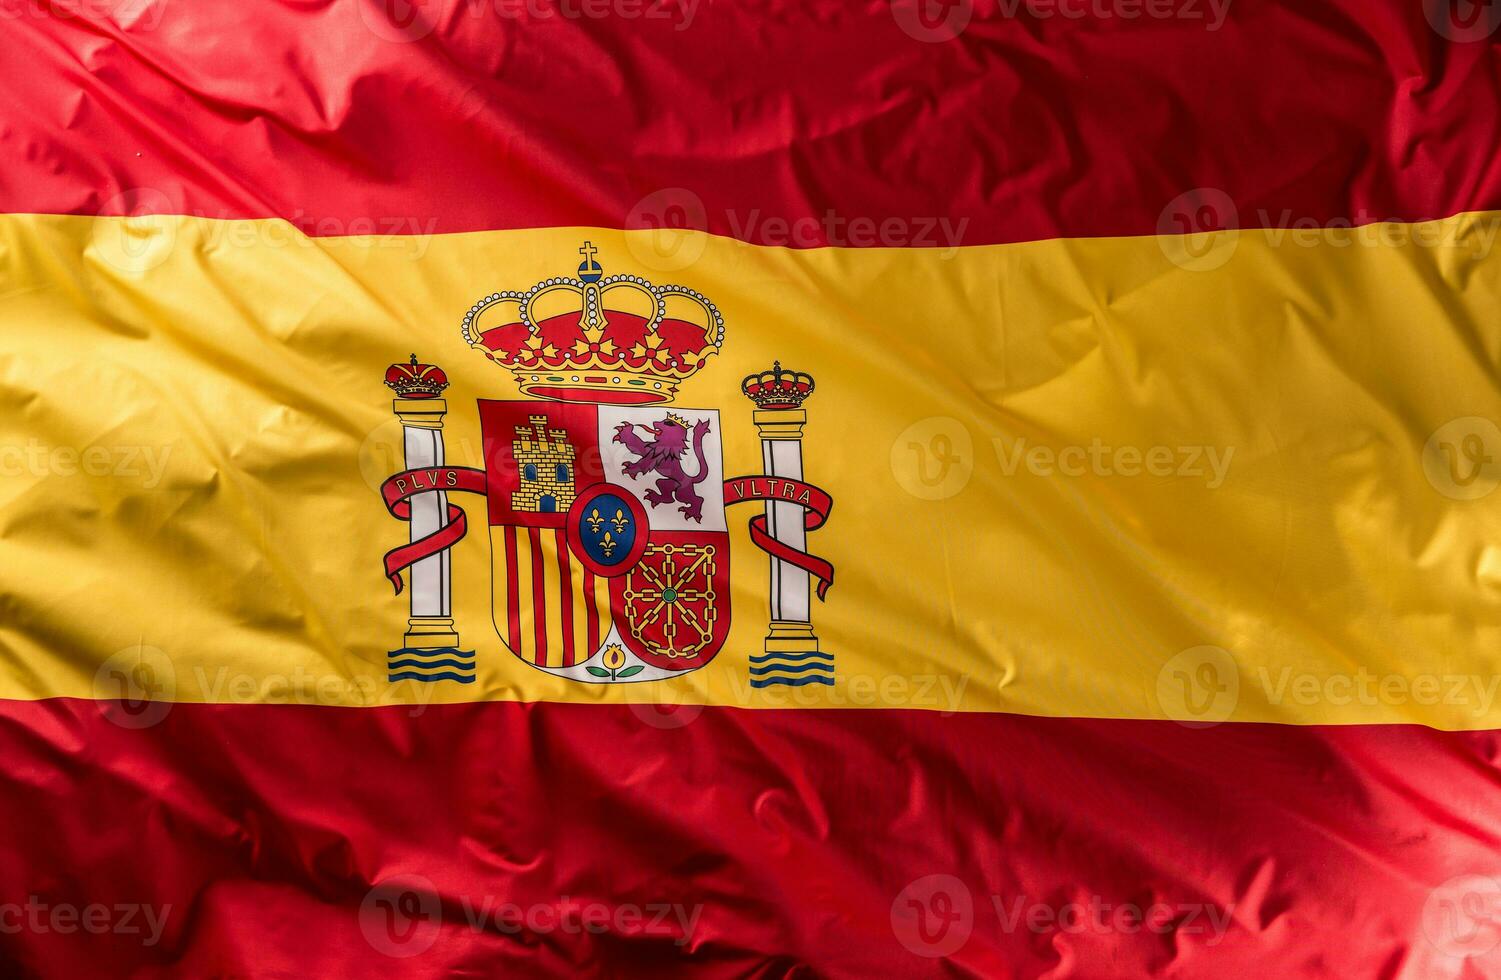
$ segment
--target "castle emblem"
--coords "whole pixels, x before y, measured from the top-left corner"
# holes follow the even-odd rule
[[[725,342],[724,316],[705,296],[684,286],[659,286],[633,275],[605,276],[592,245],[585,243],[577,276],[550,278],[524,291],[491,292],[467,311],[460,330],[469,346],[508,372],[523,399],[477,401],[485,454],[484,469],[446,465],[442,440],[446,375],[416,360],[392,366],[386,379],[406,435],[406,467],[382,487],[389,512],[410,524],[407,543],[386,553],[386,572],[399,593],[410,580],[410,625],[401,647],[391,652],[390,678],[472,681],[476,654],[461,650],[451,608],[451,549],[467,532],[468,517],[450,493],[483,493],[492,554],[492,618],[500,641],[512,655],[536,669],[586,683],[644,682],[675,676],[710,665],[726,643],[731,619],[729,505],[753,501],[763,508],[750,522],[750,539],[771,558],[770,626],[762,648],[750,653],[752,685],[833,683],[833,656],[819,648],[809,612],[814,580],[821,599],[832,578],[833,566],[806,551],[806,534],[822,525],[832,504],[826,493],[802,481],[803,400],[814,390],[811,376],[775,367],[741,382],[763,444],[763,474],[725,479],[719,410],[672,406],[682,383],[704,368]]]
[[[560,509],[566,511],[576,497],[574,474],[576,454],[565,429],[549,429],[546,415],[528,416],[527,425],[516,427],[516,438],[512,444],[512,455],[520,472],[520,487],[511,494],[511,505],[515,510],[554,514]]]

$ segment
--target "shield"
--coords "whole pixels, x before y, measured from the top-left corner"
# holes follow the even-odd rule
[[[521,660],[547,672],[589,682],[644,681],[674,676],[706,665],[723,646],[729,627],[729,542],[724,513],[722,453],[718,413],[712,410],[641,408],[554,402],[481,400],[479,406],[484,446],[493,574],[492,617],[503,643]]]

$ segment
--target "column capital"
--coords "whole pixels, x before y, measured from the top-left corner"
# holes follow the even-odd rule
[[[441,398],[418,399],[398,398],[393,401],[393,410],[403,425],[423,428],[438,429],[443,428],[443,418],[446,413],[446,400]]]
[[[803,427],[807,419],[807,412],[802,409],[779,409],[775,410],[754,410],[753,421],[762,440],[801,440],[803,436]]]

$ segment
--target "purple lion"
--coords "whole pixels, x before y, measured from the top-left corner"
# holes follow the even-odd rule
[[[693,489],[706,478],[709,472],[703,444],[711,425],[706,419],[692,425],[692,447],[697,459],[697,475],[689,477],[683,467],[683,458],[689,447],[689,429],[687,421],[669,413],[664,419],[649,426],[623,422],[616,427],[614,441],[622,444],[637,458],[623,465],[624,475],[634,478],[653,472],[659,475],[654,489],[647,489],[642,496],[654,507],[676,501],[681,505],[678,509],[688,518],[701,523],[704,499]],[[633,430],[638,429],[651,434],[652,438],[643,438]]]

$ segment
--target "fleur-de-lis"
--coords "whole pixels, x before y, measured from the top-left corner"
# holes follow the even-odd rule
[[[623,533],[629,523],[622,509],[618,507],[612,520],[616,533]]]
[[[597,507],[595,507],[585,519],[593,532],[597,533],[604,521]]]
[[[600,542],[600,549],[607,558],[612,557],[613,551],[618,543],[609,531],[606,531],[603,536]]]

